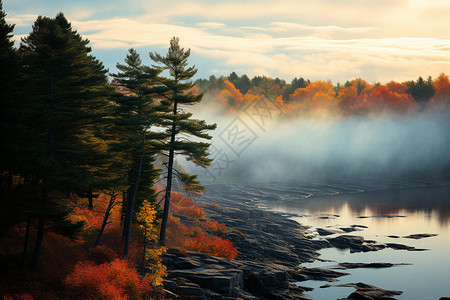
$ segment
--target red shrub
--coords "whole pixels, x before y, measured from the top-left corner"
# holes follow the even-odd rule
[[[126,261],[118,259],[111,262],[96,266],[90,263],[82,262],[77,264],[74,271],[65,278],[65,282],[71,291],[73,295],[82,299],[140,299],[149,297],[151,290],[149,283],[145,280],[140,279],[137,272],[128,265]]]
[[[216,210],[220,210],[221,209],[220,205],[217,204],[213,202],[209,204],[210,207],[216,209]]]
[[[188,249],[190,250],[226,258],[233,259],[237,256],[237,250],[229,240],[223,239],[219,237],[212,236],[206,233],[200,233],[195,237],[189,240],[188,241]]]
[[[201,222],[200,226],[205,229],[206,229],[219,233],[223,234],[226,232],[226,228],[225,224],[220,223],[217,221],[206,221],[202,223]]]

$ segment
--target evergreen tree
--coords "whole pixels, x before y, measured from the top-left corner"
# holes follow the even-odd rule
[[[186,51],[180,47],[178,38],[174,37],[170,41],[170,45],[168,52],[165,56],[155,53],[150,53],[151,59],[160,66],[154,66],[160,71],[169,71],[170,78],[160,78],[160,85],[164,88],[163,93],[164,100],[161,103],[171,108],[171,113],[165,116],[166,120],[160,124],[166,127],[166,131],[170,138],[168,145],[167,181],[164,199],[165,202],[160,234],[160,243],[164,245],[166,228],[168,218],[172,185],[174,158],[176,154],[184,155],[188,161],[190,161],[199,166],[205,167],[209,165],[211,161],[207,156],[210,143],[193,141],[192,137],[207,139],[212,138],[204,131],[216,129],[216,125],[209,125],[204,121],[191,118],[193,114],[184,112],[181,107],[184,105],[192,105],[201,101],[203,95],[196,95],[186,92],[193,87],[193,83],[189,80],[196,74],[197,70],[194,66],[188,67],[188,58],[190,55],[190,49]],[[196,186],[196,190],[200,192],[201,188],[196,179],[197,175],[190,176],[184,175],[182,180]]]
[[[2,143],[2,147],[0,147],[0,162],[1,196],[1,202],[0,233],[10,225],[15,222],[8,212],[10,208],[8,204],[8,199],[13,187],[13,175],[18,172],[17,167],[17,154],[18,142],[16,138],[18,109],[17,104],[17,97],[15,97],[15,92],[18,88],[17,83],[17,75],[19,71],[18,57],[14,49],[13,34],[14,25],[8,25],[5,20],[6,14],[3,10],[2,5],[2,1],[0,0],[0,96],[0,136]]]
[[[407,87],[406,92],[411,94],[416,102],[421,106],[423,107],[435,93],[435,89],[432,80],[431,76],[430,75],[426,81],[421,77],[418,78],[416,82],[412,81],[407,82]]]
[[[288,84],[286,89],[283,95],[283,100],[288,101],[289,101],[290,96],[298,89],[301,88],[306,88],[309,84],[310,80],[306,80],[301,77],[298,79],[299,78],[295,78],[290,82],[292,83]]]
[[[92,50],[87,46],[89,41],[83,38],[74,30],[62,13],[53,18],[39,16],[33,26],[33,31],[22,41],[21,50],[29,87],[26,102],[27,109],[24,113],[30,135],[29,159],[28,172],[34,175],[39,190],[33,214],[39,220],[36,242],[32,264],[33,269],[37,267],[45,229],[50,225],[54,231],[72,237],[78,233],[83,224],[79,222],[73,224],[67,220],[68,211],[67,206],[69,193],[91,189],[104,175],[103,160],[97,160],[104,155],[100,152],[104,147],[100,130],[106,119],[105,109],[109,106],[108,97],[110,93],[106,76],[107,72],[101,63],[89,54]]]
[[[136,206],[146,200],[152,203],[155,199],[154,183],[159,174],[159,170],[154,167],[155,156],[161,145],[157,140],[164,140],[167,135],[163,132],[156,132],[151,128],[159,125],[161,117],[160,112],[166,108],[155,101],[156,97],[161,90],[156,84],[155,79],[160,71],[143,65],[139,55],[134,49],[130,49],[125,59],[125,64],[117,64],[117,68],[122,72],[112,75],[115,83],[120,91],[111,99],[115,102],[114,123],[115,137],[112,148],[116,156],[127,162],[127,181],[128,189],[123,203],[125,212],[124,233],[125,244],[124,251],[124,256],[128,255],[131,232],[131,227]]]

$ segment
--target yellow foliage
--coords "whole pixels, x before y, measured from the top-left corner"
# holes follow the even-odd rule
[[[151,204],[146,200],[143,201],[141,209],[137,215],[137,219],[140,227],[143,231],[145,236],[145,242],[150,244],[152,246],[150,248],[146,249],[145,256],[148,265],[147,272],[145,277],[153,286],[157,286],[162,285],[162,277],[167,275],[166,271],[166,267],[162,263],[161,256],[165,253],[167,249],[165,247],[157,246],[157,242],[158,236],[156,227],[154,224],[156,216],[156,206]]]

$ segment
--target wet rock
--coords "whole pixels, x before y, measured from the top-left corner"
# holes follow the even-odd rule
[[[346,262],[344,263],[339,263],[338,265],[344,269],[366,268],[387,268],[395,266],[406,265],[410,265],[410,264],[401,263],[403,264],[384,263],[350,263]]]
[[[416,251],[425,251],[430,249],[425,249],[417,248],[410,246],[405,245],[396,243],[387,243],[386,246],[395,250],[399,250]]]
[[[366,241],[363,237],[359,236],[347,235],[343,235],[333,238],[329,238],[327,239],[330,243],[333,246],[340,249],[345,249],[349,248],[351,253],[359,252],[378,251],[384,249],[386,246],[382,244],[375,244],[375,241]]]
[[[352,232],[357,230],[353,227],[343,227],[345,228],[340,228],[342,231],[347,232]]]
[[[356,218],[404,218],[407,216],[399,215],[379,215],[375,216],[359,216]]]
[[[352,286],[356,288],[356,291],[351,294],[346,298],[340,300],[346,300],[344,299],[353,300],[357,299],[370,300],[383,300],[394,299],[393,296],[397,296],[402,294],[402,291],[388,290],[382,289],[375,286],[370,285],[362,283],[355,283],[357,284],[352,284],[338,285],[341,286],[345,286],[347,287]]]
[[[346,235],[342,235],[337,237],[327,239],[332,245],[338,248],[344,249],[347,248],[359,248],[363,243],[364,242],[364,238],[360,236]]]
[[[178,288],[178,294],[181,295],[186,296],[197,297],[201,299],[204,298],[204,291],[198,284],[186,283],[182,285],[179,285]]]
[[[346,273],[327,269],[317,268],[303,268],[301,272],[304,275],[308,276],[309,281],[310,280],[316,280],[331,281],[335,281],[336,278],[343,276],[349,275],[349,273]]]
[[[321,236],[325,236],[334,234],[338,233],[338,231],[325,229],[321,228],[318,228],[316,229],[319,235]]]
[[[351,227],[360,228],[368,228],[368,226],[362,225],[351,225]]]
[[[395,235],[390,235],[387,237],[392,238],[396,238],[394,239],[401,238],[399,236]]]
[[[437,236],[439,234],[429,234],[425,233],[423,234],[413,234],[406,236],[404,236],[404,238],[417,239],[421,239],[431,237]]]

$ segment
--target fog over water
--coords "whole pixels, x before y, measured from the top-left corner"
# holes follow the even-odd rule
[[[233,116],[217,114],[212,110],[202,110],[201,117],[218,125],[213,135],[211,155],[215,160],[212,166],[205,172],[200,169],[195,170],[201,175],[217,178],[223,177],[260,182],[270,181],[301,180],[308,178],[324,178],[342,176],[353,178],[373,178],[398,177],[407,178],[412,176],[441,177],[450,171],[450,115],[433,112],[424,112],[403,116],[384,114],[365,116],[329,117],[306,117],[288,118],[272,112],[271,118],[246,112]]]

